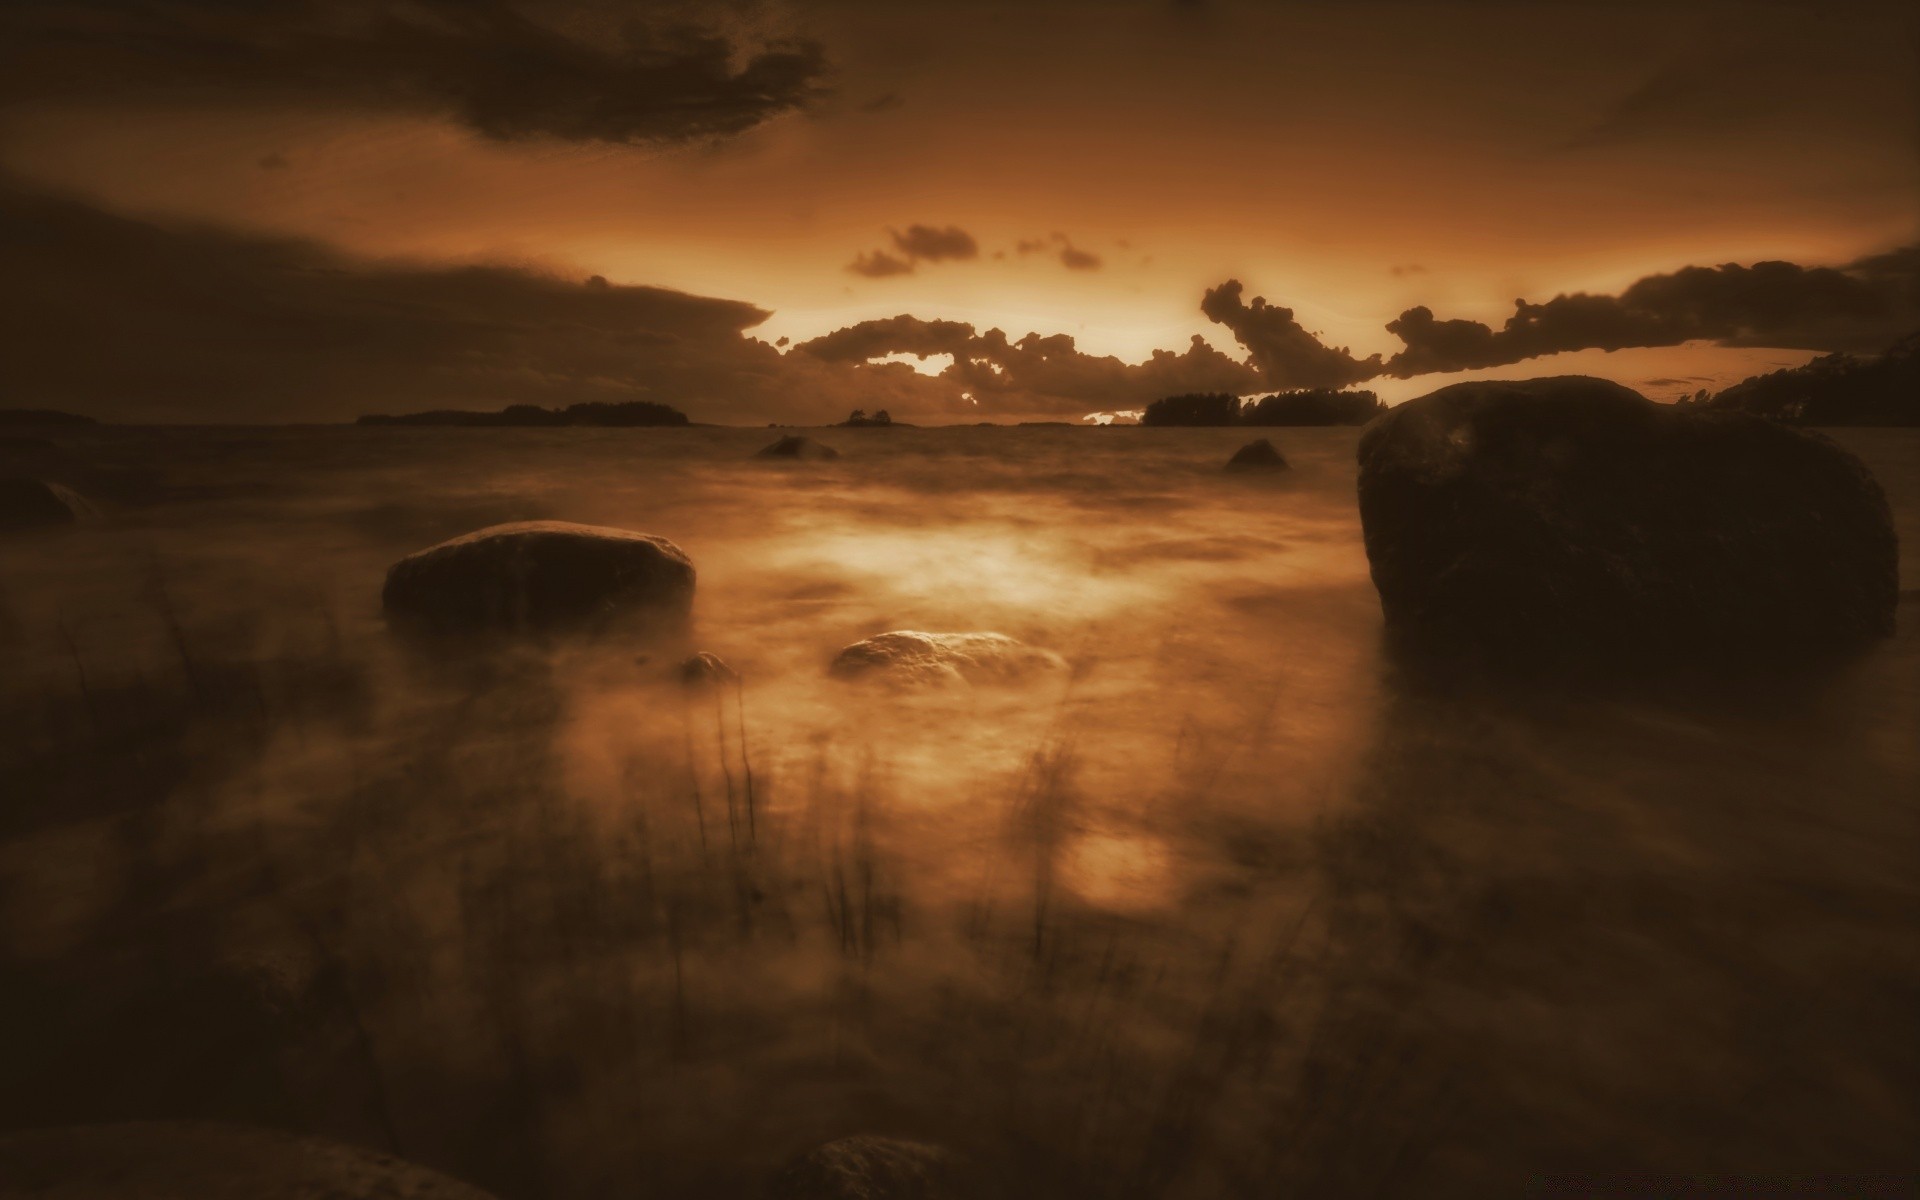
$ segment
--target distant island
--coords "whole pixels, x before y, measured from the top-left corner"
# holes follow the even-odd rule
[[[1149,402],[1140,420],[1140,425],[1170,427],[1363,425],[1387,409],[1374,392],[1327,389],[1308,389],[1277,393],[1244,402],[1232,393],[1188,393]]]
[[[1683,404],[1745,412],[1792,424],[1815,426],[1920,426],[1920,335],[1919,331],[1902,339],[1882,354],[1864,359],[1843,353],[1829,354],[1801,366],[1750,378],[1708,398],[1704,393],[1679,401]]]
[[[904,422],[895,423],[886,410],[878,410],[870,416],[863,410],[854,410],[845,421],[839,423],[834,427],[891,427],[897,424],[903,427],[914,427]]]
[[[98,421],[92,417],[52,410],[17,408],[0,408],[0,427],[86,427],[98,425]]]
[[[440,410],[398,415],[362,415],[355,424],[365,426],[546,427],[584,426],[595,427],[687,426],[691,423],[685,414],[667,405],[643,401],[618,403],[589,402],[572,405],[562,410],[529,405],[513,405],[496,412],[460,410]]]

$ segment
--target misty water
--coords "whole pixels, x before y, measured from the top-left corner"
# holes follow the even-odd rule
[[[1015,1196],[1508,1195],[1587,1172],[1916,1173],[1920,1160],[1920,654],[1908,552],[1898,635],[1826,677],[1677,695],[1413,685],[1386,658],[1354,501],[1354,429],[1269,430],[1292,469],[1260,479],[1220,471],[1246,431],[1032,428],[817,430],[843,457],[823,464],[754,461],[773,430],[101,429],[6,453],[96,499],[98,522],[0,542],[6,800],[0,810],[1,1125],[212,1116],[304,1129],[395,1151],[510,1197],[749,1196],[795,1151],[855,1131],[933,1140],[973,1155]],[[670,651],[606,637],[475,665],[396,646],[378,611],[384,569],[399,556],[485,525],[537,517],[612,525],[672,538],[699,568],[692,648],[719,653],[745,677],[739,694],[690,693],[670,682]],[[890,629],[996,630],[1060,652],[1073,670],[1023,687],[886,692],[826,675],[840,646]],[[1920,545],[1920,433],[1841,431],[1890,493],[1903,546]]]

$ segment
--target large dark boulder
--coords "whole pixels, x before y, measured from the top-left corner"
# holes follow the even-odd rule
[[[1369,426],[1359,445],[1359,504],[1367,552],[1390,632],[1403,649],[1465,654],[1497,666],[1529,668],[1581,665],[1623,669],[1755,666],[1812,659],[1891,633],[1897,588],[1897,547],[1885,494],[1857,459],[1823,437],[1740,414],[1663,407],[1622,386],[1586,376],[1518,382],[1488,381],[1452,385],[1396,408]]]
[[[264,1129],[204,1122],[138,1122],[0,1133],[0,1195],[89,1200],[372,1200],[488,1200],[486,1193],[430,1170],[380,1153],[325,1140]]]
[[[461,536],[406,557],[389,569],[381,600],[389,622],[402,631],[437,635],[536,634],[598,629],[620,622],[657,632],[680,630],[690,613],[696,571],[687,556],[667,539],[626,530],[553,521],[528,521],[495,526]]]
[[[798,435],[787,435],[757,452],[756,457],[767,459],[785,459],[809,461],[822,461],[836,459],[840,456],[837,450],[813,439]]]
[[[78,494],[59,484],[38,478],[0,478],[0,530],[14,530],[69,525],[96,515],[92,505]]]
[[[1061,656],[1002,634],[989,632],[935,633],[902,630],[883,633],[844,647],[830,664],[830,673],[840,679],[871,681],[909,687],[973,684],[1017,684],[1067,667]]]

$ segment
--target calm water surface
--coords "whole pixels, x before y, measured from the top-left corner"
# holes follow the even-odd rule
[[[0,1087],[6,1125],[155,1116],[244,1117],[389,1147],[511,1196],[752,1196],[771,1167],[812,1142],[865,1130],[951,1143],[1000,1173],[1010,1196],[1513,1195],[1582,1172],[1920,1172],[1920,880],[1920,647],[1910,598],[1897,636],[1833,677],[1705,700],[1410,687],[1384,658],[1353,497],[1355,430],[1271,430],[1293,469],[1260,481],[1220,473],[1244,430],[904,429],[818,431],[844,455],[833,463],[754,462],[772,430],[105,430],[13,455],[99,499],[100,523],[0,545],[10,814],[0,832],[0,920],[15,1080]],[[661,683],[660,651],[608,640],[476,669],[401,654],[379,621],[378,586],[394,558],[478,526],[536,517],[620,526],[671,537],[699,567],[694,646],[723,655],[747,680],[739,697],[690,697]],[[1062,652],[1074,671],[1025,689],[882,695],[827,679],[823,666],[846,642],[890,629],[997,630]],[[1903,546],[1920,545],[1920,433],[1843,431],[1892,496]]]

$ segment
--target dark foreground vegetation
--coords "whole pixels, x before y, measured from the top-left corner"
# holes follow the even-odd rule
[[[1149,403],[1139,423],[1148,426],[1293,426],[1362,425],[1387,409],[1372,391],[1310,389],[1272,394],[1246,403],[1229,393],[1191,393],[1168,397]]]
[[[1828,354],[1802,366],[1751,378],[1703,401],[1710,407],[1738,411],[1806,426],[1920,426],[1920,332],[1907,336],[1880,355],[1862,358],[1846,354]]]
[[[572,405],[564,409],[550,409],[532,405],[513,405],[496,412],[457,410],[441,410],[399,415],[364,415],[355,423],[365,426],[461,426],[556,427],[565,426],[620,427],[683,426],[690,423],[685,414],[667,405],[643,401],[616,403],[589,402]]]

